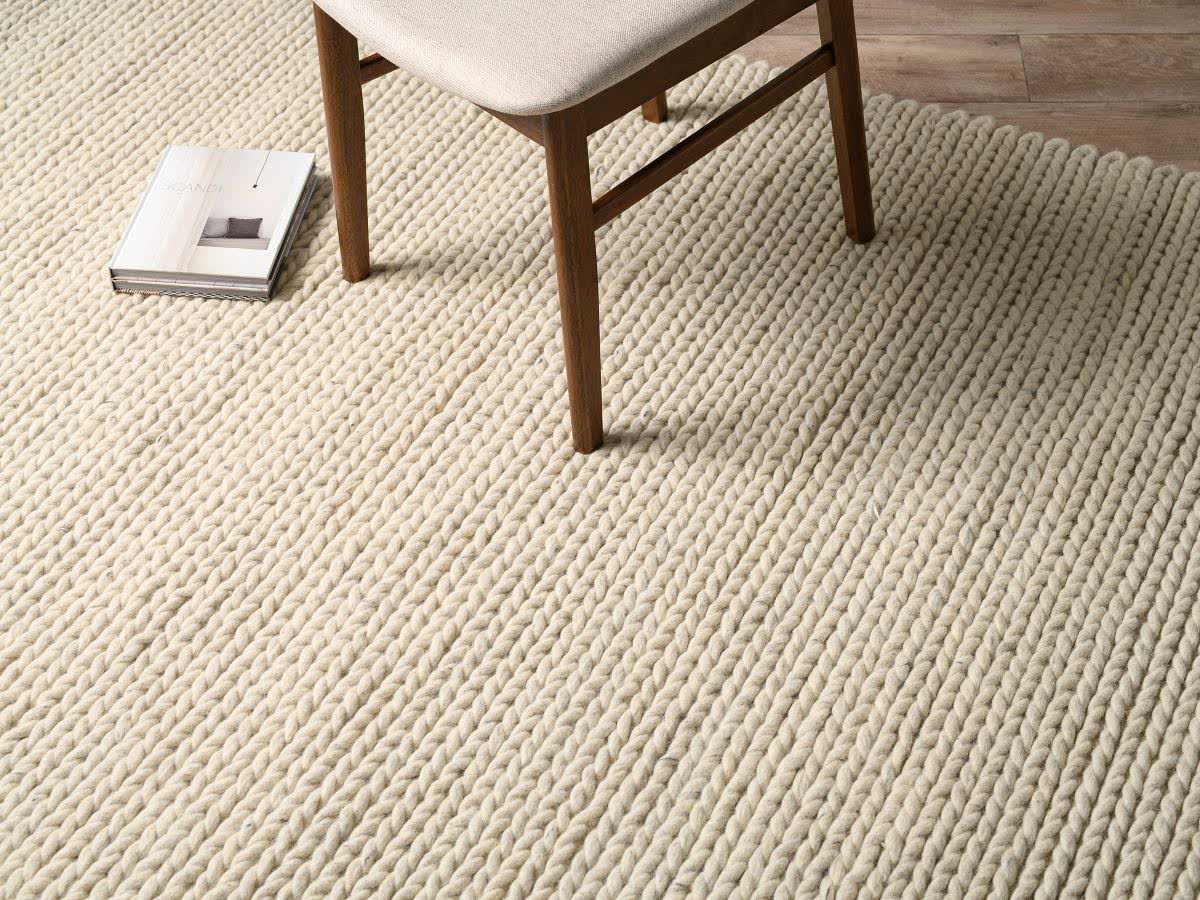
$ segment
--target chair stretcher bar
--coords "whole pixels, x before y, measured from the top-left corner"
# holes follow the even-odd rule
[[[832,68],[835,63],[832,47],[827,43],[685,138],[673,147],[608,191],[593,203],[594,228],[599,229],[684,171],[690,166]]]

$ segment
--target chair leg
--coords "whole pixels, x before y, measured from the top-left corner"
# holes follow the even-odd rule
[[[365,123],[359,63],[357,39],[315,4],[313,8],[321,73],[327,134],[343,274],[347,281],[360,282],[370,274],[365,143]]]
[[[645,120],[658,124],[666,123],[669,114],[666,95],[664,91],[642,105],[642,110]]]
[[[574,448],[587,454],[596,449],[603,440],[598,275],[586,127],[578,107],[543,116],[543,124],[550,206],[557,265],[557,275]]]
[[[875,234],[869,167],[852,0],[819,0],[817,8],[821,42],[832,45],[836,65],[825,74],[847,233],[855,242],[869,242]]]

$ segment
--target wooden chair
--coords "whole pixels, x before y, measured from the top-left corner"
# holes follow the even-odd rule
[[[820,75],[826,76],[846,230],[853,241],[870,241],[874,228],[852,0],[517,0],[471,5],[439,0],[320,0],[314,10],[343,274],[352,283],[370,274],[362,84],[401,67],[470,101],[545,148],[574,448],[585,454],[599,447],[603,437],[596,231]],[[663,122],[667,116],[666,90],[816,2],[822,46],[597,199],[592,197],[587,136],[639,106],[648,121]],[[382,52],[360,60],[357,39],[361,37]]]

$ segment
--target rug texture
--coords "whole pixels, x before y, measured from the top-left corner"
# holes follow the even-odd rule
[[[23,1],[0,8],[3,219],[0,247],[0,895],[173,897],[522,896],[1195,896],[1200,878],[1200,463],[1200,177],[877,96],[867,110],[880,236],[867,247],[845,240],[823,91],[808,90],[601,233],[607,446],[591,457],[571,453],[541,151],[472,107],[398,73],[367,88],[374,276],[353,287],[340,280],[328,180],[321,185],[275,301],[259,303],[112,294],[104,266],[167,142],[315,150],[326,173],[318,75],[306,3]],[[731,59],[672,91],[673,120],[659,128],[630,115],[592,140],[599,191],[768,77],[767,67]]]

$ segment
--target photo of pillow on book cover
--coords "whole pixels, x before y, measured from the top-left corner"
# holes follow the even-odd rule
[[[172,145],[166,148],[108,268],[116,291],[200,294],[210,296],[269,297],[280,277],[282,262],[297,234],[316,183],[313,153]]]
[[[266,249],[269,245],[270,234],[262,232],[263,218],[215,217],[210,216],[206,220],[201,236],[197,242],[198,246],[219,247],[237,249]]]

